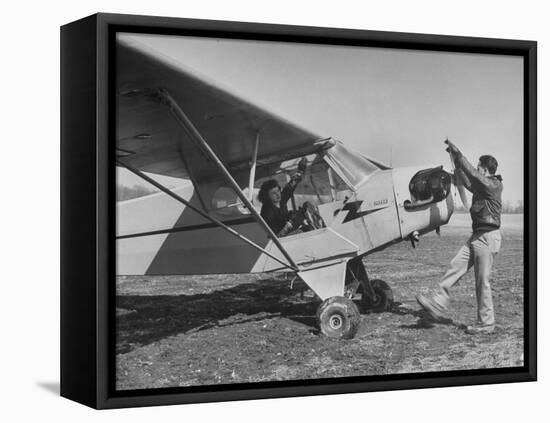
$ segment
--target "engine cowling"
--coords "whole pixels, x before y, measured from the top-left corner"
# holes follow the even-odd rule
[[[448,172],[444,171],[442,166],[421,170],[414,175],[410,181],[409,185],[409,189],[411,200],[405,201],[404,205],[406,209],[414,208],[441,201],[445,199],[449,195],[451,188],[451,176]]]

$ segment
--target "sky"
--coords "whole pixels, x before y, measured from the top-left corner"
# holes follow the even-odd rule
[[[333,137],[361,152],[396,167],[418,165],[450,165],[443,142],[447,137],[454,142],[474,165],[481,154],[491,154],[497,158],[504,185],[503,200],[515,202],[523,198],[523,58],[509,56],[307,44],[156,35],[133,35],[126,35],[177,60],[186,68],[206,77],[221,87],[309,130],[323,137]],[[130,185],[138,181],[121,171],[118,183]]]

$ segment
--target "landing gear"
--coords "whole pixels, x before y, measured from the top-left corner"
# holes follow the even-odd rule
[[[391,310],[393,302],[393,295],[391,287],[385,282],[379,279],[369,280],[361,258],[356,258],[348,262],[346,282],[350,286],[357,286],[352,291],[352,296],[355,292],[361,295],[361,305],[364,312],[382,312]]]
[[[335,296],[327,299],[319,306],[317,313],[317,321],[321,331],[325,335],[329,337],[336,338],[350,339],[354,337],[359,327],[360,321],[360,314],[358,309],[354,302],[348,298],[340,296]]]
[[[331,267],[327,266],[298,273],[300,277],[324,300],[317,310],[317,322],[322,334],[331,338],[351,339],[356,335],[361,321],[360,313],[356,303],[355,294],[361,294],[360,304],[363,311],[370,311],[380,312],[390,310],[393,302],[393,295],[390,287],[384,282],[380,280],[369,280],[360,256],[346,262],[341,262]],[[335,286],[335,278],[341,278],[336,280],[341,285]],[[343,292],[339,290],[343,288]]]
[[[376,279],[371,281],[361,283],[361,287],[359,288],[362,294],[361,304],[364,310],[370,312],[375,312],[377,313],[391,310],[393,302],[393,294],[392,290],[387,283],[380,279]],[[370,288],[366,285],[371,284]]]

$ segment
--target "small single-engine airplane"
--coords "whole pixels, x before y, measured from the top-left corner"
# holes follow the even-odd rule
[[[403,240],[418,241],[419,235],[437,229],[449,221],[454,207],[451,191],[452,175],[441,166],[393,168],[348,148],[338,140],[317,135],[277,116],[219,87],[169,58],[143,45],[134,38],[120,35],[117,40],[116,123],[116,163],[157,187],[160,192],[139,198],[117,203],[117,275],[177,275],[219,273],[291,272],[305,282],[322,301],[317,316],[321,332],[330,337],[352,338],[358,329],[361,314],[351,298],[360,294],[362,307],[377,311],[388,310],[393,300],[391,288],[384,281],[368,279],[361,257]],[[312,220],[306,212],[303,217],[311,230],[293,232],[286,237],[277,236],[259,212],[258,189],[265,180],[274,179],[282,185],[289,180],[304,157],[308,168],[289,201],[291,209],[298,210],[300,202],[313,203],[321,219]],[[188,180],[184,186],[171,190],[156,180],[151,173]]]

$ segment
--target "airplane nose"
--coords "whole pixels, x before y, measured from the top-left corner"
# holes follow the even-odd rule
[[[451,175],[443,169],[441,165],[437,167],[421,167],[393,168],[394,189],[402,237],[406,238],[416,231],[421,234],[431,231],[448,222],[454,209],[454,204],[451,192]]]
[[[405,201],[405,207],[408,208],[420,207],[424,205],[441,201],[447,197],[450,191],[451,185],[451,175],[440,167],[436,168],[424,169],[417,172],[411,179],[409,183],[409,191],[412,199]]]

